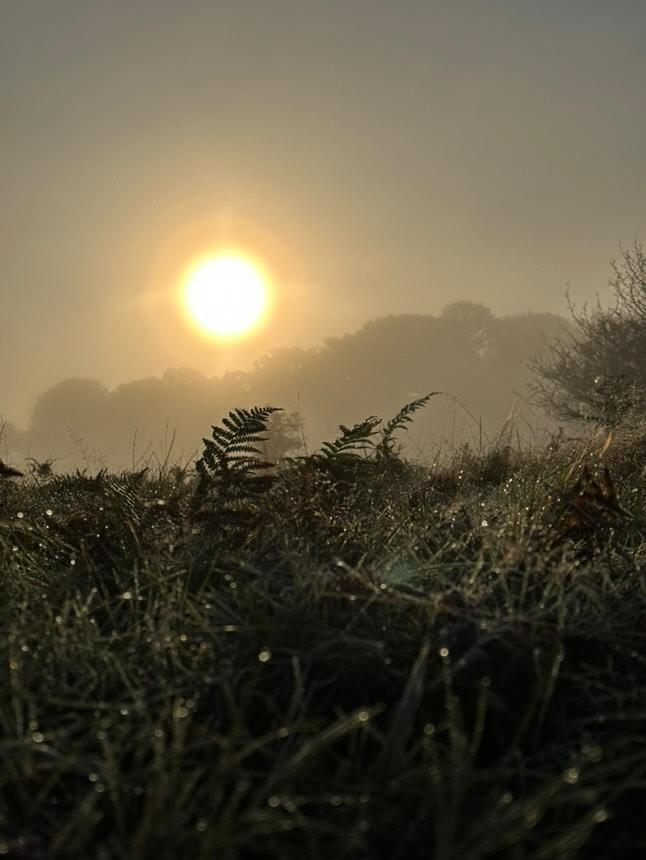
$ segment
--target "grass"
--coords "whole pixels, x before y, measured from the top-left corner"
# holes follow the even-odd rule
[[[610,516],[602,502],[575,533],[561,527],[569,493],[584,462],[598,465],[583,445],[523,454],[499,447],[477,455],[465,449],[440,467],[414,466],[391,454],[383,459],[303,460],[283,464],[257,494],[225,511],[203,487],[196,506],[197,478],[177,471],[44,477],[0,483],[0,854],[18,858],[356,858],[437,858],[441,860],[639,857],[646,851],[646,616],[644,479],[633,459],[636,448],[618,438],[606,454],[626,516]]]

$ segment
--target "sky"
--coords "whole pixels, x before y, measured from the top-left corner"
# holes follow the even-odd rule
[[[566,313],[565,288],[578,303],[608,298],[609,261],[645,233],[646,84],[646,3],[625,0],[248,0],[0,0],[0,416],[24,425],[37,395],[66,376],[94,377],[111,386],[186,365],[210,374],[246,367],[277,346],[311,346],[388,313],[436,313],[457,298],[486,303],[498,314],[542,311]],[[193,260],[225,246],[260,260],[273,281],[274,304],[263,326],[235,344],[202,336],[187,321],[177,300],[183,274]]]

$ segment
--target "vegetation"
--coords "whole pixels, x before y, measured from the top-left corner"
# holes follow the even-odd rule
[[[186,462],[199,455],[204,430],[234,405],[249,408],[259,403],[279,403],[288,411],[276,413],[272,423],[279,434],[271,434],[264,458],[271,461],[300,452],[304,435],[299,416],[305,421],[305,434],[312,451],[331,435],[342,415],[349,425],[371,414],[387,415],[395,412],[403,402],[421,396],[431,376],[434,386],[455,396],[436,400],[431,409],[417,417],[408,448],[417,455],[422,444],[432,450],[445,440],[452,445],[488,433],[494,434],[509,415],[511,406],[529,397],[533,376],[526,363],[542,346],[567,329],[567,321],[548,313],[495,317],[484,305],[455,301],[440,315],[397,315],[371,321],[354,333],[328,340],[321,347],[278,349],[260,359],[251,370],[211,377],[187,368],[168,370],[161,378],[138,379],[111,390],[93,380],[68,378],[38,397],[27,427],[22,432],[7,424],[0,440],[0,456],[21,466],[26,455],[43,462],[55,458],[59,469],[138,468],[153,452],[163,461],[172,442],[172,458]],[[532,426],[531,440],[543,421],[521,407]],[[526,425],[518,421],[519,430],[529,439]],[[470,415],[460,404],[469,403]],[[284,443],[276,448],[275,438]]]
[[[606,309],[598,303],[594,312],[571,310],[575,329],[558,339],[549,353],[532,363],[539,376],[539,391],[543,404],[560,419],[599,422],[611,427],[627,419],[630,414],[643,415],[646,404],[646,256],[641,245],[635,244],[632,249],[623,251],[622,261],[613,263],[613,276],[610,282],[614,293],[614,304]]]
[[[207,440],[195,473],[162,462],[136,472],[56,474],[35,468],[28,477],[0,479],[0,854],[28,858],[436,858],[440,860],[639,857],[646,848],[646,629],[644,464],[646,426],[635,423],[606,440],[555,441],[539,455],[515,449],[505,440],[479,451],[463,448],[446,461],[422,466],[403,461],[393,438],[430,396],[411,403],[383,425],[376,417],[347,428],[315,454],[267,464],[262,441],[277,413],[270,408],[234,410]]]

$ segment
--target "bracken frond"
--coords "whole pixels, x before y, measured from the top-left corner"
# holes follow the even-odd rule
[[[381,431],[381,438],[375,449],[375,457],[378,459],[386,459],[395,456],[394,441],[394,434],[401,429],[407,429],[406,425],[412,422],[412,417],[417,411],[425,406],[431,398],[442,392],[435,391],[408,403],[400,409],[398,413],[385,424]]]
[[[222,426],[212,426],[212,439],[203,438],[204,447],[202,455],[196,462],[196,469],[199,478],[193,500],[193,513],[199,518],[216,519],[222,525],[231,520],[239,521],[254,511],[260,498],[273,483],[274,476],[268,472],[274,465],[264,460],[260,446],[265,442],[269,420],[274,413],[282,410],[276,407],[238,408],[230,412],[222,421]]]
[[[317,456],[322,459],[327,460],[351,457],[359,457],[375,447],[373,439],[377,426],[381,423],[381,419],[372,416],[349,428],[344,425],[339,425],[342,434],[331,442],[324,442]]]

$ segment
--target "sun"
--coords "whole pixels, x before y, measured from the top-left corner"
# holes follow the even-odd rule
[[[190,268],[184,280],[183,293],[183,303],[190,318],[204,333],[222,338],[236,338],[249,333],[261,323],[267,311],[269,302],[269,289],[268,278],[260,265],[249,258],[238,254],[224,253],[204,258]]]

